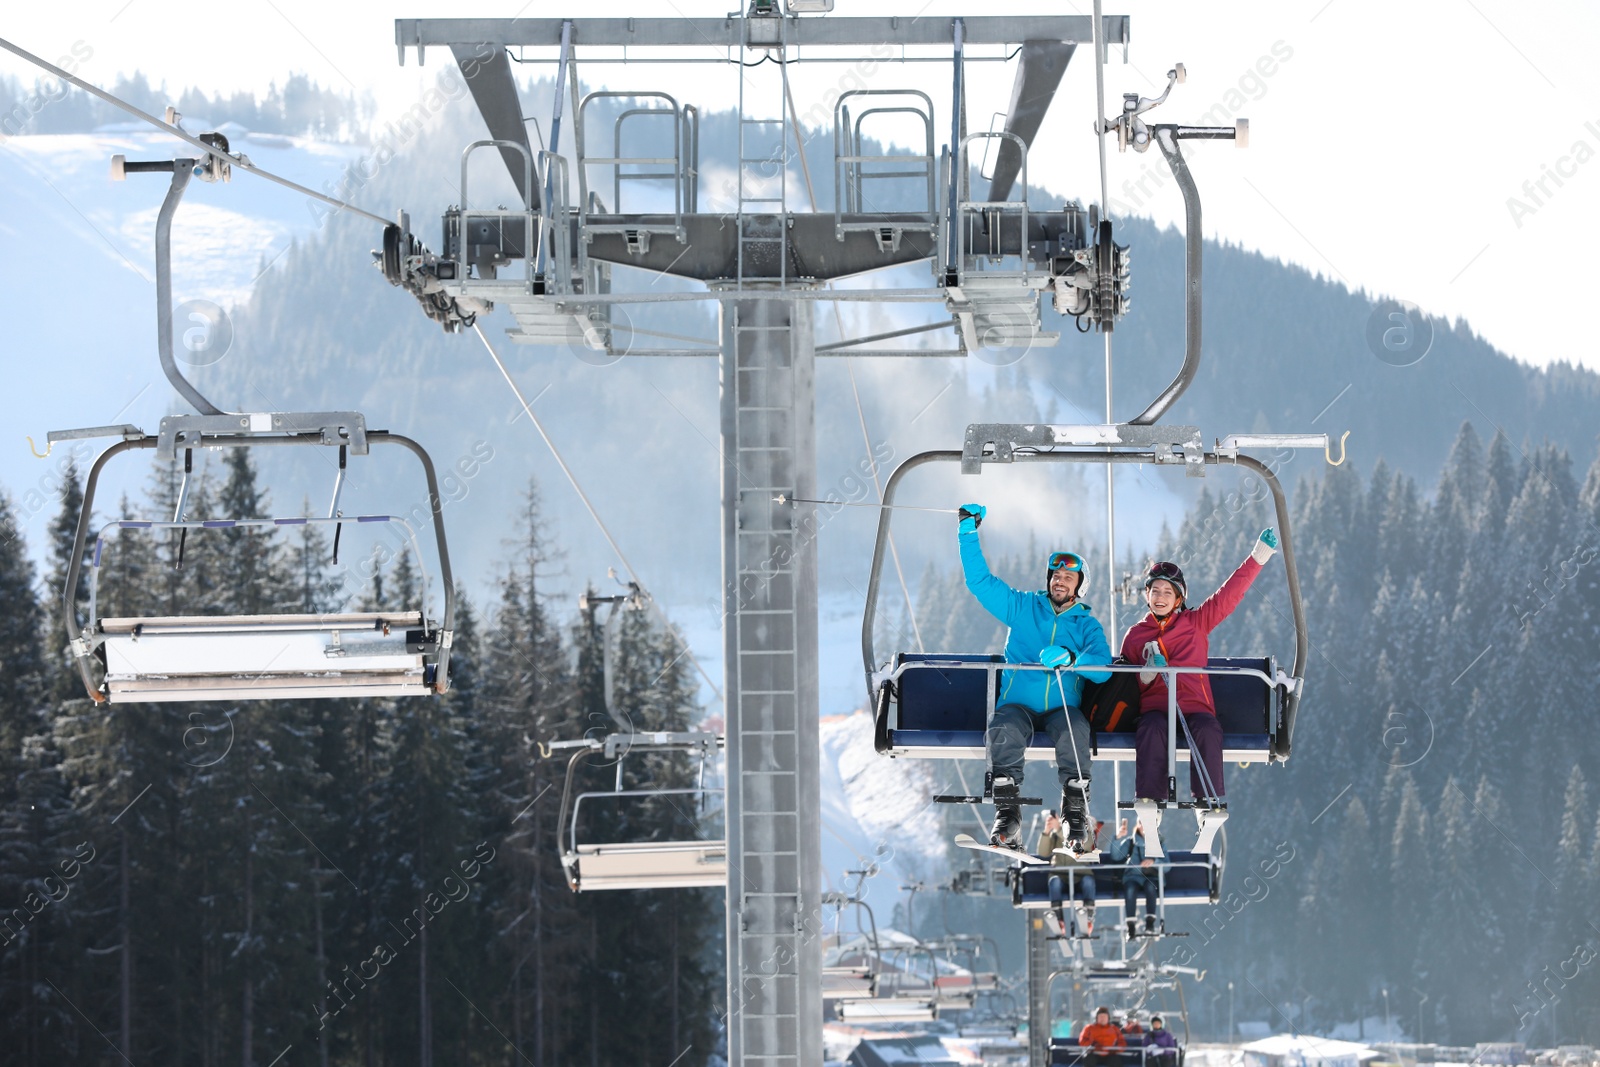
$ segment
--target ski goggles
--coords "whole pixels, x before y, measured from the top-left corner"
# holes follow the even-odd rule
[[[1144,588],[1149,589],[1152,583],[1158,580],[1166,580],[1177,588],[1181,596],[1185,588],[1185,581],[1181,570],[1177,564],[1164,561],[1153,564],[1149,569],[1144,580]]]
[[[1055,552],[1049,558],[1047,570],[1051,572],[1064,569],[1073,572],[1082,572],[1086,569],[1082,557],[1072,552]]]

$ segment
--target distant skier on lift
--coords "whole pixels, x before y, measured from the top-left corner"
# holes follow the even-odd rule
[[[1168,561],[1154,563],[1143,580],[1149,613],[1126,632],[1121,651],[1125,661],[1153,668],[1163,666],[1206,667],[1209,657],[1209,633],[1235,610],[1260,571],[1278,549],[1278,537],[1271,527],[1261,533],[1250,554],[1216,592],[1194,609],[1186,608],[1186,583],[1180,566]],[[1216,714],[1209,678],[1202,674],[1179,674],[1177,703],[1183,727],[1192,738],[1191,783],[1201,834],[1194,851],[1207,852],[1216,832],[1227,819],[1222,753],[1223,733]],[[1153,670],[1140,673],[1141,709],[1136,728],[1135,809],[1144,828],[1147,855],[1162,856],[1159,834],[1161,810],[1157,802],[1177,799],[1169,794],[1167,755],[1168,692],[1164,676]]]
[[[1091,767],[1090,724],[1078,708],[1084,679],[1104,682],[1110,671],[1075,673],[1013,670],[1002,673],[996,706],[990,713],[985,737],[996,813],[990,836],[990,845],[1018,848],[1021,825],[1020,799],[1026,750],[1036,730],[1044,730],[1054,741],[1058,776],[1063,791],[1061,808],[1068,824],[1068,847],[1083,853],[1095,847],[1088,803]],[[1055,552],[1047,559],[1046,590],[1021,592],[990,573],[976,531],[987,510],[979,504],[966,504],[959,511],[958,543],[966,585],[982,606],[1009,628],[1004,649],[1005,662],[1060,667],[1109,665],[1112,659],[1103,628],[1079,598],[1088,577],[1083,557],[1073,552]]]

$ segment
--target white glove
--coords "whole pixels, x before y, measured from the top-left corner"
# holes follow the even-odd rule
[[[1272,558],[1278,547],[1278,537],[1272,528],[1265,529],[1253,547],[1250,557],[1263,566]]]
[[[1162,653],[1158,642],[1152,641],[1143,646],[1144,660],[1145,665],[1166,666],[1166,661]],[[1140,684],[1149,685],[1157,678],[1158,674],[1154,671],[1142,671],[1139,675]]]

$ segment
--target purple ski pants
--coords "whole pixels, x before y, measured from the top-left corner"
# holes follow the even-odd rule
[[[1178,798],[1168,796],[1167,769],[1167,711],[1146,711],[1139,715],[1136,730],[1136,772],[1135,797],[1173,801]],[[1223,733],[1216,715],[1204,713],[1184,713],[1180,711],[1189,729],[1219,800],[1225,798],[1223,771]],[[1191,759],[1190,781],[1192,794],[1198,799],[1206,797],[1196,763]],[[1184,738],[1180,735],[1180,750]]]

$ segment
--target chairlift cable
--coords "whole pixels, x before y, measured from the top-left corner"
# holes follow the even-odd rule
[[[1100,214],[1103,222],[1109,219],[1109,203],[1107,170],[1106,133],[1103,123],[1105,113],[1104,86],[1105,41],[1102,19],[1102,0],[1094,0],[1093,14],[1096,90],[1096,110],[1095,125],[1097,133],[1100,185]],[[1114,465],[1108,463],[1106,467],[1106,509],[1108,586],[1107,619],[1111,636],[1117,635],[1117,607],[1114,593],[1117,583],[1117,571],[1115,561]],[[1105,421],[1107,425],[1113,424],[1112,332],[1108,329],[1103,331],[1105,379]]]
[[[631,580],[642,589],[648,588],[624,553],[593,505],[500,358],[480,325],[474,323],[472,328],[480,339],[519,403],[548,448],[611,548],[628,572]],[[654,607],[671,633],[688,649],[690,644],[678,631],[661,606],[652,597],[647,601]],[[719,701],[724,701],[723,693],[694,655],[688,656]]]
[[[0,37],[0,47],[30,63],[181,140],[223,163],[259,176],[342,210],[346,210],[386,226],[391,224],[391,220],[367,211],[347,202],[312,189],[259,167],[242,155],[232,155],[200,140],[180,128],[155,117],[84,80]]]
[[[879,468],[874,456],[854,373],[853,361],[847,358],[846,366],[866,452],[878,500],[881,506],[884,498]],[[813,213],[819,209],[801,135],[798,112],[793,97],[791,84],[785,76],[784,81],[785,98],[794,127],[794,135],[803,177]],[[904,574],[897,548],[891,534],[889,541],[890,553],[907,606],[908,616],[919,651],[926,651],[915,615],[915,609]],[[831,302],[838,333],[842,339],[846,336],[838,301]],[[832,281],[824,283],[825,288],[832,288]]]

